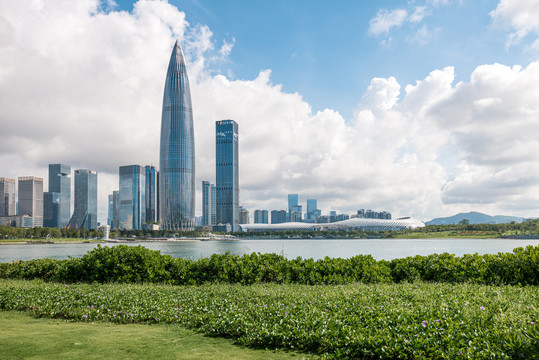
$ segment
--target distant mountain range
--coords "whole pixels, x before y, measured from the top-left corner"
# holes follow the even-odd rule
[[[440,225],[459,224],[459,222],[465,219],[469,220],[469,224],[488,224],[505,223],[509,223],[513,221],[518,222],[522,222],[526,218],[520,217],[499,215],[493,216],[477,212],[471,212],[467,213],[460,213],[449,217],[432,219],[432,220],[425,223],[427,225]]]

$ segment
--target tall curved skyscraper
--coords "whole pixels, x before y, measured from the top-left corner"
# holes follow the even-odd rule
[[[189,83],[184,57],[179,42],[176,41],[169,63],[165,84],[162,114],[160,148],[160,169],[159,185],[160,207],[160,221],[161,229],[170,230],[188,230],[194,228],[195,206],[195,154],[193,120],[191,99]]]

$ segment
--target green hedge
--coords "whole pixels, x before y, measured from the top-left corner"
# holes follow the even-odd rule
[[[0,264],[0,278],[32,279],[39,278],[60,282],[73,282],[166,283],[180,285],[194,285],[206,283],[236,283],[243,284],[266,283],[292,283],[312,285],[327,284],[412,282],[417,280],[435,282],[461,283],[466,282],[491,285],[506,284],[539,285],[539,246],[514,249],[513,253],[504,253],[481,255],[476,254],[459,257],[446,253],[395,259],[391,261],[376,261],[371,255],[358,255],[347,259],[327,257],[319,260],[298,258],[289,260],[280,255],[254,253],[249,255],[215,254],[208,258],[193,260],[175,258],[141,246],[120,245],[113,247],[103,247],[99,246],[81,257],[64,260],[41,259]]]

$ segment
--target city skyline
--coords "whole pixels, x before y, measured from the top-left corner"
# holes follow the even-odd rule
[[[44,178],[44,188],[48,188],[47,166],[51,163],[68,163],[74,168],[92,168],[99,173],[98,222],[106,223],[108,194],[118,187],[117,168],[123,164],[158,164],[159,123],[163,92],[163,74],[175,39],[181,40],[189,70],[196,132],[196,183],[215,177],[213,123],[220,119],[233,118],[242,126],[241,175],[241,203],[248,209],[284,209],[289,192],[316,199],[322,212],[354,213],[359,208],[386,209],[397,217],[409,215],[422,220],[467,211],[536,217],[539,209],[539,162],[534,155],[539,146],[535,133],[539,111],[535,95],[539,88],[538,31],[539,5],[525,0],[472,2],[427,0],[411,2],[345,3],[328,8],[320,2],[282,2],[245,4],[240,8],[238,2],[132,2],[75,4],[46,2],[39,8],[23,2],[2,2],[3,13],[0,28],[0,124],[3,130],[0,145],[0,176],[15,179],[25,174]],[[201,205],[201,193],[197,188],[195,203]]]

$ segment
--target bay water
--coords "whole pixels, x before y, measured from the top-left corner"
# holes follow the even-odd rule
[[[132,246],[141,245],[153,250],[159,250],[164,254],[187,259],[197,259],[217,254],[229,253],[241,255],[255,252],[280,254],[289,259],[297,257],[319,259],[326,257],[337,258],[348,258],[361,254],[369,254],[378,260],[388,260],[418,255],[424,255],[447,252],[459,256],[476,253],[480,254],[504,252],[512,252],[514,248],[530,245],[539,246],[539,239],[455,239],[445,238],[443,239],[258,239],[191,241],[155,241],[122,243]],[[97,243],[67,243],[65,244],[34,244],[0,245],[0,262],[10,262],[16,260],[26,260],[44,258],[65,259],[69,257],[80,257],[97,246]],[[115,246],[115,243],[103,243],[102,246]]]

